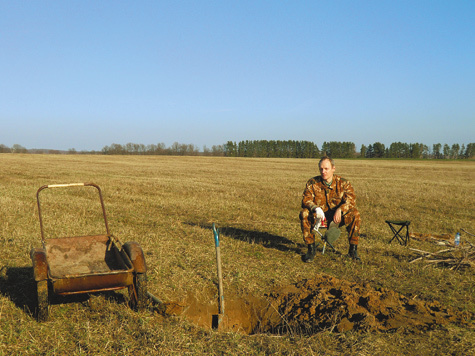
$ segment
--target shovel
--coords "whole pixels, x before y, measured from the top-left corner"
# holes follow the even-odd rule
[[[218,315],[213,315],[212,326],[213,328],[217,328],[221,322],[224,314],[224,300],[222,280],[221,261],[220,249],[219,242],[219,231],[220,230],[216,229],[214,222],[212,226],[215,242],[216,255],[217,265],[218,287],[218,295],[219,301],[218,308]]]

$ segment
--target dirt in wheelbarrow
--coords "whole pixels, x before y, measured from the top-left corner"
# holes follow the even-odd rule
[[[196,296],[190,296],[182,302],[163,303],[163,314],[167,316],[180,316],[199,326],[206,328],[216,328],[222,331],[235,331],[247,334],[266,333],[283,334],[288,333],[311,334],[327,330],[334,332],[357,331],[387,332],[397,330],[412,332],[424,332],[449,323],[461,325],[473,325],[473,314],[450,309],[435,301],[428,302],[405,296],[384,288],[374,288],[367,284],[360,284],[338,279],[328,275],[320,274],[311,279],[304,280],[294,284],[282,287],[260,297],[250,296],[243,298],[226,295],[224,313],[217,325],[217,303],[210,299],[209,302],[199,301]]]

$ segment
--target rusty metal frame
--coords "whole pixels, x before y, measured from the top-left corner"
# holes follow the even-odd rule
[[[98,192],[101,204],[105,225],[107,236],[111,236],[109,229],[104,203],[101,190],[97,184],[93,183],[70,183],[68,184],[61,184],[45,185],[39,188],[36,193],[38,210],[40,226],[41,234],[42,241],[45,242],[43,222],[41,211],[41,206],[40,202],[39,193],[43,190],[49,188],[69,187],[78,186],[90,186],[96,188]]]

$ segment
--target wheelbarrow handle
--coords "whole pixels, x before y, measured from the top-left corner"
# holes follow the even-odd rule
[[[45,187],[50,188],[64,187],[79,186],[83,186],[86,184],[84,183],[71,183],[67,184],[56,184],[48,185]]]
[[[84,186],[93,186],[99,189],[101,189],[94,183],[69,183],[67,184],[57,184],[45,185],[39,188],[37,192],[37,194],[42,190],[48,188],[56,188],[65,187]]]
[[[100,187],[94,183],[68,183],[66,184],[57,184],[45,185],[39,188],[36,193],[38,210],[40,224],[41,236],[43,243],[45,240],[44,233],[42,216],[41,211],[41,206],[39,197],[39,193],[43,190],[49,188],[77,187],[78,186],[91,186],[96,188],[98,192],[102,209],[103,216],[106,230],[108,236],[110,236],[110,233],[106,214],[105,207]]]

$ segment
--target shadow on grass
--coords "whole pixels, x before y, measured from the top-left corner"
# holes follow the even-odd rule
[[[303,244],[298,244],[293,241],[281,236],[270,234],[266,232],[248,230],[227,226],[216,226],[219,231],[220,235],[224,235],[231,238],[253,244],[259,244],[266,248],[270,248],[285,252],[293,252],[298,254],[302,253]],[[195,226],[212,231],[212,225],[205,223],[185,222],[191,226]]]
[[[399,262],[410,262],[414,259],[414,255],[397,253],[397,252],[391,250],[387,250],[382,252],[381,255],[387,257],[385,256],[390,257],[395,259]]]
[[[5,267],[1,268],[0,281],[0,293],[11,300],[17,307],[32,317],[36,317],[35,312],[37,304],[37,286],[33,276],[33,267]],[[76,294],[63,296],[54,294],[50,287],[49,290],[49,304],[52,305],[88,302],[92,295],[102,295],[106,300],[120,304],[125,304],[128,302],[126,297],[122,293],[114,291],[108,291],[93,293]]]
[[[8,298],[19,308],[23,310],[28,314],[32,316],[36,306],[36,284],[33,278],[33,271],[32,267],[10,267],[4,266],[1,271],[0,280],[0,293]]]

